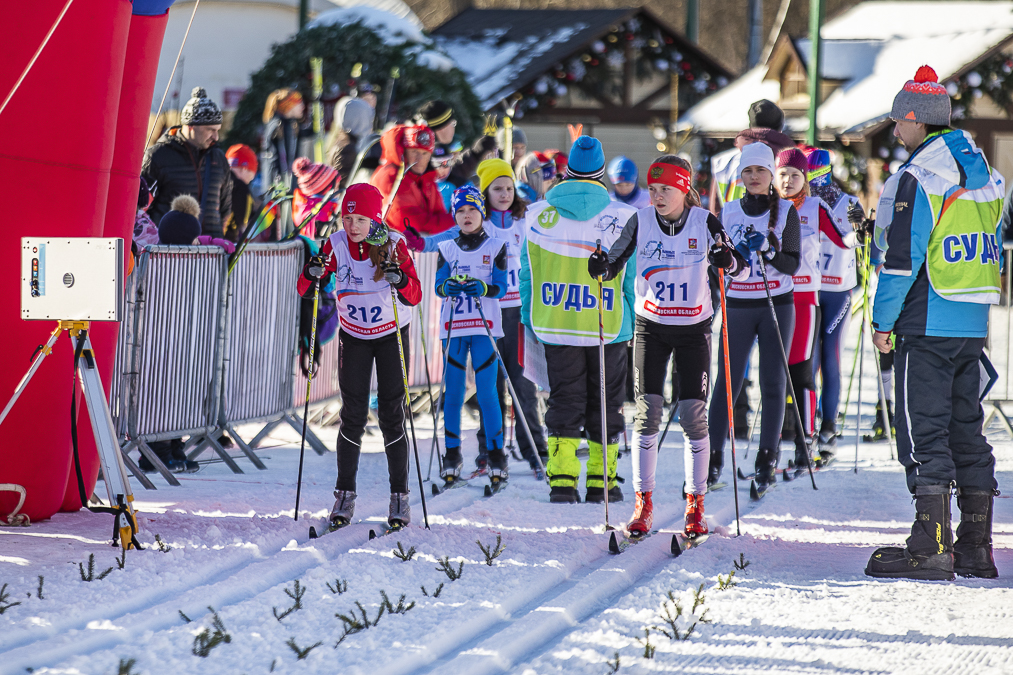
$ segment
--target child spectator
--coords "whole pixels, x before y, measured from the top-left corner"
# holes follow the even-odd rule
[[[427,126],[395,126],[385,133],[381,140],[383,157],[381,165],[374,174],[371,182],[380,192],[385,202],[392,203],[387,214],[386,223],[391,228],[403,233],[408,225],[423,234],[434,234],[442,232],[454,226],[454,220],[447,212],[437,184],[435,172],[429,171],[430,160],[435,147],[435,135]],[[412,167],[405,172],[395,201],[391,194],[402,163]]]
[[[179,245],[183,246],[198,245],[210,245],[222,247],[229,255],[235,251],[233,242],[207,235],[201,235],[200,208],[196,199],[189,195],[179,195],[172,201],[170,209],[162,218],[158,227],[159,243],[163,245]]]
[[[249,186],[251,181],[256,177],[259,163],[255,152],[248,146],[244,144],[231,145],[226,154],[233,175],[232,188],[232,213],[225,225],[225,238],[233,242],[239,242],[253,216],[259,208],[259,201],[253,195]],[[261,241],[270,241],[272,233],[268,232],[261,235]],[[276,240],[277,236],[272,237]]]
[[[308,158],[299,157],[293,165],[293,171],[298,183],[293,200],[293,220],[297,229],[304,230],[304,221],[325,196],[329,192],[335,188],[340,177],[337,171],[330,166],[311,162]],[[331,219],[338,207],[337,203],[333,201],[321,208],[315,219],[318,224],[327,222]],[[307,230],[302,233],[312,237],[316,236],[312,230]]]

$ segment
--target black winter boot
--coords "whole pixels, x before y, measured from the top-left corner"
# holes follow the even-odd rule
[[[575,486],[571,486],[556,485],[558,486],[551,486],[550,493],[550,503],[580,503],[579,494]]]
[[[993,500],[998,491],[987,491],[970,488],[957,488],[957,502],[961,515],[961,521],[956,530],[957,539],[953,546],[954,560],[954,572],[963,577],[995,578],[999,575],[993,559],[992,544]]]
[[[777,474],[776,475],[779,458],[779,451],[770,449],[760,448],[757,452],[754,466],[755,470],[755,480],[758,486],[770,484],[776,482]]]
[[[951,527],[950,486],[917,486],[915,495],[916,517],[905,548],[889,547],[877,549],[870,559],[865,570],[866,575],[881,578],[903,578],[929,580],[954,580],[953,536]]]
[[[709,471],[707,481],[708,486],[711,486],[719,482],[723,466],[723,452],[714,452],[712,449],[710,456]]]

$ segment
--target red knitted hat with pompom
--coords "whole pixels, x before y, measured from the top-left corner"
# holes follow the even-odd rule
[[[916,72],[914,79],[907,81],[894,100],[891,116],[895,120],[903,120],[933,125],[948,126],[950,122],[950,99],[945,87],[938,83],[938,77],[935,71],[927,65],[922,65]]]

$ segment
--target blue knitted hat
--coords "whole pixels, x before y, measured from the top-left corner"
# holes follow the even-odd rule
[[[567,176],[571,178],[596,180],[600,180],[604,177],[605,163],[604,155],[601,143],[597,139],[583,135],[575,140],[569,152],[567,170]]]
[[[454,215],[462,207],[466,205],[474,206],[482,215],[483,221],[486,217],[485,203],[481,192],[474,186],[469,183],[454,191],[451,200],[451,210]]]
[[[621,155],[614,158],[609,164],[607,170],[607,174],[613,183],[619,183],[623,182],[630,183],[637,183],[638,179],[638,169],[635,163],[630,159]]]
[[[823,149],[814,149],[808,156],[808,167],[807,178],[811,186],[825,186],[831,184],[833,181],[830,155],[828,151]]]

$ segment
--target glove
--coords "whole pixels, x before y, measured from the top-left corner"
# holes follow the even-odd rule
[[[450,278],[443,283],[439,290],[439,294],[445,297],[451,297],[461,295],[464,291],[464,287],[459,282],[452,278]]]
[[[383,261],[381,265],[385,280],[394,288],[402,288],[405,284],[406,276],[396,262]]]
[[[407,247],[411,250],[419,252],[424,250],[425,245],[425,241],[418,231],[410,225],[407,217],[404,221],[404,230],[403,234]]]
[[[596,251],[588,257],[588,273],[592,278],[596,278],[607,275],[609,271],[609,263],[607,253]]]
[[[708,260],[711,265],[719,269],[728,269],[732,267],[734,263],[734,259],[731,249],[722,242],[717,242],[709,249],[708,256]]]
[[[484,297],[488,291],[488,286],[480,280],[472,278],[467,283],[463,285],[464,294],[471,297]]]
[[[769,246],[767,239],[761,232],[754,231],[747,234],[745,238],[745,242],[750,252],[761,251],[765,251]]]
[[[858,202],[852,202],[847,211],[848,220],[852,227],[857,230],[860,229],[865,219],[864,211]]]
[[[326,271],[327,260],[324,256],[320,255],[312,256],[305,269],[304,274],[305,278],[311,281],[314,281],[323,277]]]

